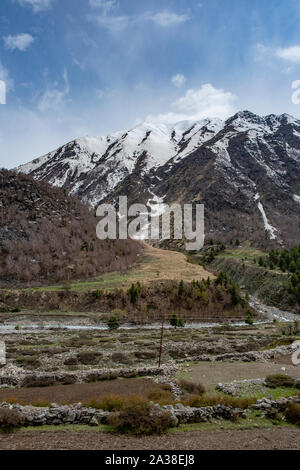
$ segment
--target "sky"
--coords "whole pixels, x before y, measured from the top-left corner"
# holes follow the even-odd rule
[[[293,97],[300,85],[300,0],[59,0],[0,0],[0,104],[0,148],[0,167],[12,168],[48,152],[73,139],[87,135],[102,135],[121,130],[127,130],[144,121],[170,123],[182,120],[197,120],[207,117],[226,118],[238,111],[246,109],[262,115],[288,113],[300,119],[300,100]]]

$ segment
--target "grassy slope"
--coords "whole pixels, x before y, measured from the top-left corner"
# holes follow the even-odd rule
[[[154,281],[171,280],[190,282],[193,280],[200,280],[209,277],[213,278],[214,276],[199,265],[188,263],[186,256],[182,253],[154,248],[144,243],[144,251],[142,256],[132,269],[126,272],[119,272],[107,273],[100,277],[91,280],[77,281],[71,283],[71,289],[75,291],[80,291],[97,289],[110,290],[123,287],[128,288],[134,282],[140,281],[142,283],[146,283]],[[54,286],[42,287],[30,290],[57,291],[64,289],[59,285]]]

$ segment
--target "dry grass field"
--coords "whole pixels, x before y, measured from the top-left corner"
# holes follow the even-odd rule
[[[164,250],[153,247],[143,242],[143,251],[138,260],[131,269],[121,272],[114,272],[103,274],[102,276],[87,280],[83,280],[71,282],[71,290],[84,290],[101,289],[110,290],[118,288],[128,288],[133,283],[138,281],[145,284],[155,281],[164,281],[168,280],[190,282],[194,280],[200,281],[209,277],[213,279],[214,275],[204,269],[201,265],[189,263],[186,255],[175,251]],[[53,291],[60,290],[63,288],[60,284],[56,286],[42,287],[33,290]]]

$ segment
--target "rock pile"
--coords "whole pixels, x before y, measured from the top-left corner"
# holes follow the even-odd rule
[[[249,408],[250,410],[252,409],[264,411],[274,410],[275,411],[284,411],[286,407],[288,404],[293,402],[299,404],[300,404],[300,395],[292,397],[284,398],[280,398],[276,400],[272,400],[267,398],[263,398],[257,401],[257,403],[250,406]]]
[[[179,424],[186,423],[190,423],[211,422],[216,419],[234,420],[238,418],[245,418],[246,416],[245,411],[240,409],[228,407],[223,405],[210,406],[204,407],[193,407],[185,406],[179,403],[174,406],[170,405],[166,405],[161,408],[168,409],[170,413],[177,418]]]
[[[243,395],[243,392],[246,388],[248,392],[252,391],[254,396],[258,391],[262,391],[264,388],[264,379],[246,379],[238,381],[234,381],[230,383],[221,383],[217,384],[216,389],[220,391],[229,395],[237,397]]]

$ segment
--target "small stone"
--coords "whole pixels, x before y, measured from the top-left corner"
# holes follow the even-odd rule
[[[92,426],[99,426],[99,423],[96,417],[95,416],[90,420],[89,425]]]

